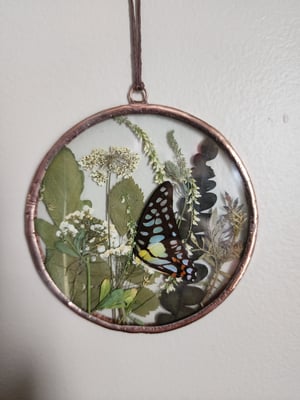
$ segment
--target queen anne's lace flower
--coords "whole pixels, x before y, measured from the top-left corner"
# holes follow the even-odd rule
[[[83,170],[89,171],[92,180],[99,185],[103,185],[108,180],[108,175],[112,173],[119,177],[127,178],[130,177],[136,168],[140,158],[138,154],[130,151],[127,147],[112,147],[107,151],[100,148],[92,150],[90,154],[83,157],[79,160],[79,164]]]
[[[94,210],[86,205],[81,210],[77,210],[65,216],[64,220],[59,224],[59,229],[56,233],[56,236],[62,240],[68,242],[72,242],[79,247],[75,249],[82,254],[89,254],[92,261],[99,257],[99,253],[104,252],[108,246],[108,226],[107,222],[99,219],[92,215]],[[116,243],[117,232],[113,224],[110,224],[111,236],[112,240]],[[102,248],[101,252],[97,249]]]

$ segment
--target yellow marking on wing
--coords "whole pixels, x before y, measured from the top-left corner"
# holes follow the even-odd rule
[[[159,243],[153,243],[155,244],[151,244],[146,248],[148,249],[143,249],[139,250],[138,254],[139,258],[146,262],[152,263],[155,258],[167,258],[168,256],[166,252],[165,251],[165,247],[163,244]]]
[[[149,244],[148,247],[147,247],[153,256],[161,258],[167,258],[168,256],[167,252],[166,254],[166,249],[164,245],[161,243],[152,243],[154,244]]]
[[[147,250],[146,250],[143,249],[138,252],[138,256],[143,260],[147,262],[151,262],[151,261],[153,258]]]

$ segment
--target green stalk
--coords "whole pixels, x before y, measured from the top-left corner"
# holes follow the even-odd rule
[[[87,312],[90,313],[91,313],[91,275],[90,260],[88,256],[86,259],[87,278]]]
[[[178,228],[180,228],[183,218],[184,215],[187,209],[188,204],[188,200],[189,196],[185,196],[185,198],[183,208],[181,213],[178,218],[177,223]],[[187,236],[185,238],[181,238],[185,241],[186,241],[190,238],[192,231],[193,220],[194,212],[194,208],[193,210],[190,214],[189,228]]]
[[[109,197],[111,181],[111,173],[108,173],[106,183],[106,217],[108,233],[108,249],[111,249],[111,239],[110,235],[111,229],[110,229],[109,204]],[[110,278],[111,288],[114,289],[115,287],[115,279],[112,262],[112,257],[110,254],[108,258],[108,263],[110,271]],[[116,310],[112,308],[112,320],[116,322]]]
[[[109,198],[111,179],[111,175],[112,174],[108,173],[106,184],[106,218],[108,225],[108,246],[109,250],[111,248],[110,231],[110,226],[109,209]]]
[[[182,222],[183,216],[186,210],[187,206],[187,198],[185,197],[184,205],[181,213],[178,218],[177,223],[178,228],[180,228],[180,226]]]
[[[205,296],[204,297],[201,302],[204,306],[206,302],[208,300],[212,294],[219,276],[219,273],[221,268],[220,264],[216,259],[215,264],[215,270],[211,279],[206,290]]]
[[[110,224],[109,209],[109,198],[111,179],[111,175],[112,174],[108,173],[106,184],[106,217],[108,233],[108,249],[111,249],[111,234],[110,236],[111,230]],[[112,267],[112,260],[110,255],[108,258],[108,262],[111,274],[111,285],[113,289],[114,287],[114,275]]]
[[[62,253],[62,257],[64,269],[63,288],[64,292],[63,293],[69,298],[71,297],[70,288],[70,286],[68,276],[68,272],[67,255],[64,253]]]

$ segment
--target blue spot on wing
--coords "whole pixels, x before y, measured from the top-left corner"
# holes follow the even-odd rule
[[[148,222],[143,222],[143,225],[147,227],[150,227],[154,225],[154,219],[153,219]],[[145,219],[149,219],[150,218],[146,218],[147,216],[147,214],[145,218]],[[151,217],[152,219],[152,216]]]
[[[165,238],[165,236],[163,235],[153,235],[150,239],[150,243],[157,243],[162,242]]]
[[[173,273],[177,273],[177,268],[176,266],[172,264],[169,264],[165,266],[165,270],[166,269]]]
[[[164,269],[166,265],[170,263],[169,262],[167,259],[155,258],[154,257],[150,260],[151,264],[151,265],[164,266]]]

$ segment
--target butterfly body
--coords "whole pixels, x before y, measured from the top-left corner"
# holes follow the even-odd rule
[[[189,257],[180,237],[173,210],[173,188],[170,182],[166,181],[159,186],[152,195],[145,207],[138,224],[137,232],[135,240],[136,244],[134,250],[136,256],[149,266],[163,273],[176,278],[181,278],[186,281],[193,282],[196,278],[196,269]]]

